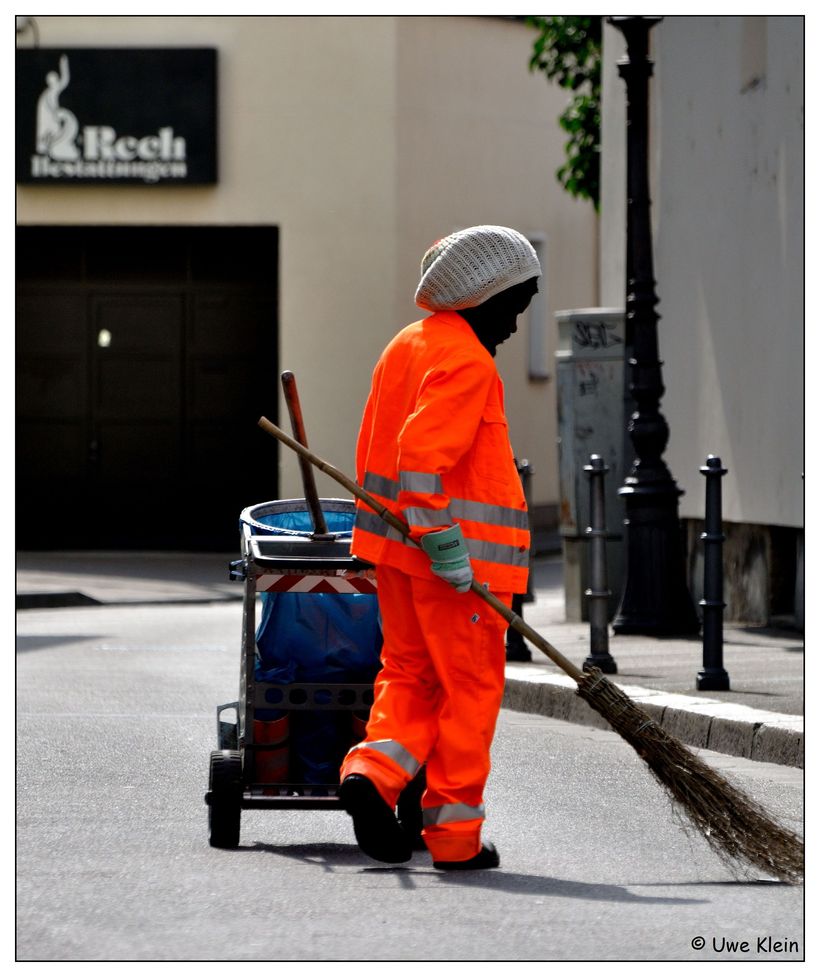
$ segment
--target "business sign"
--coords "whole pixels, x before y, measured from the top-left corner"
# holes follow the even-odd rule
[[[208,48],[106,49],[77,48],[17,49],[16,92],[17,183],[26,184],[131,184],[152,185],[216,183],[217,176],[217,133],[216,50]]]

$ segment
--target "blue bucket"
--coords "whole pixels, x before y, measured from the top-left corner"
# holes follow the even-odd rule
[[[306,501],[302,499],[290,499],[266,502],[251,506],[243,510],[240,516],[240,524],[248,526],[254,535],[274,535],[310,537],[314,530],[312,518]],[[351,538],[355,514],[355,505],[352,501],[337,499],[321,499],[320,505],[330,534],[340,539]]]

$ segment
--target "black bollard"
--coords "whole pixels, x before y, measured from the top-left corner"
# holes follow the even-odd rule
[[[593,454],[584,469],[590,479],[590,524],[586,531],[589,543],[588,550],[589,556],[588,560],[590,587],[584,592],[589,601],[590,643],[590,654],[582,665],[585,670],[595,666],[608,675],[617,673],[617,665],[609,650],[609,600],[612,594],[608,587],[606,547],[607,534],[606,527],[604,478],[609,469],[599,455]]]
[[[729,677],[723,666],[723,612],[725,605],[723,598],[723,559],[722,546],[725,536],[722,531],[721,479],[728,471],[722,467],[720,457],[709,455],[705,466],[699,469],[706,478],[705,531],[700,535],[704,545],[704,575],[703,598],[700,602],[702,617],[703,669],[698,673],[696,685],[698,690],[730,690]]]
[[[520,460],[516,459],[516,466],[521,480],[528,513],[531,511],[532,503],[531,481],[535,470],[527,458]],[[531,571],[528,577],[528,586],[526,594],[523,597],[523,602],[531,603],[535,601],[535,594],[533,588],[533,577]],[[531,543],[531,555],[533,548]]]
[[[515,628],[509,627],[506,634],[506,662],[528,662],[532,660],[532,655],[522,635]],[[523,618],[523,606],[526,595],[518,594],[513,594],[511,608],[514,613]]]
[[[515,628],[509,627],[506,634],[506,662],[528,662],[532,660],[532,655],[524,640],[523,636]],[[527,459],[516,460],[516,466],[521,479],[528,512],[531,506],[530,480],[534,470]],[[531,602],[535,600],[532,584],[532,572],[528,577],[528,588],[526,594],[513,594],[511,608],[514,613],[523,618],[523,602]]]

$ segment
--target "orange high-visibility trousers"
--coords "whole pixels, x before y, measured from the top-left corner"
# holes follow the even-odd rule
[[[396,805],[400,792],[425,762],[427,787],[422,800],[425,842],[435,861],[469,860],[481,850],[481,829],[484,818],[483,793],[490,770],[490,750],[504,689],[506,621],[472,591],[461,594],[442,580],[411,576],[389,566],[377,567],[378,590],[384,638],[382,669],[378,675],[365,740],[348,752],[341,769],[342,778],[354,772],[368,777],[391,808]],[[498,597],[509,606],[512,594],[499,593]]]

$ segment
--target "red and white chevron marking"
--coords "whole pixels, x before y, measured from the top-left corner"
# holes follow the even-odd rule
[[[279,593],[331,593],[354,594],[377,594],[376,582],[361,576],[336,576],[313,574],[264,574],[257,577],[256,588],[257,592]]]

